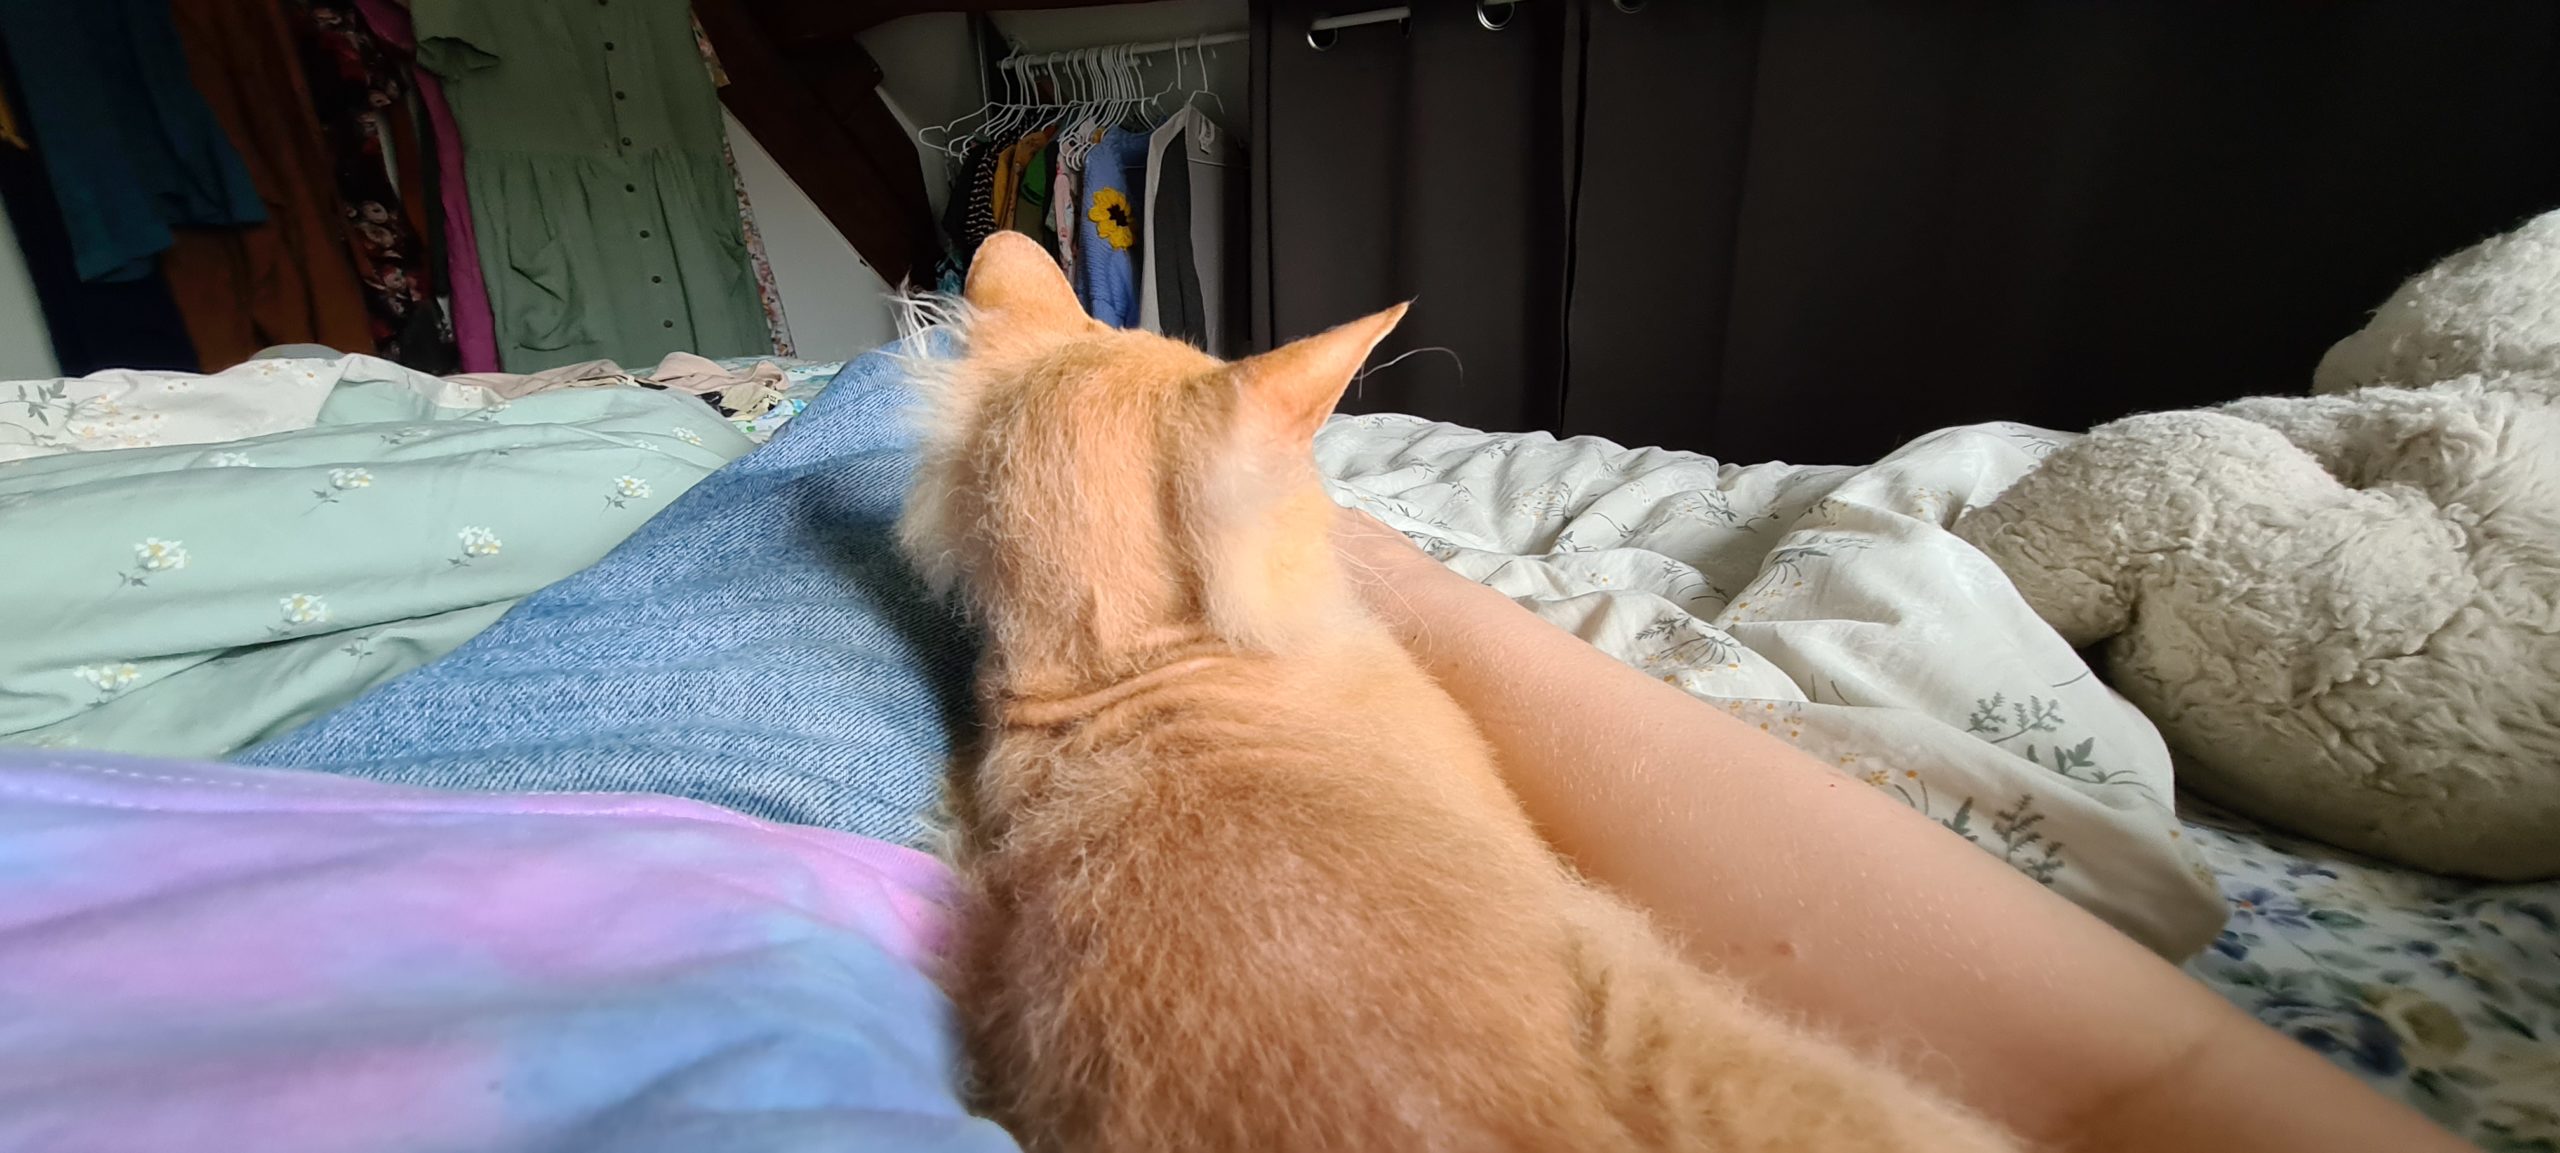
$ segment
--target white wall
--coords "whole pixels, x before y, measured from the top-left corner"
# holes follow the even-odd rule
[[[887,299],[891,289],[737,120],[723,112],[724,121],[779,290],[782,304],[799,356],[819,360],[847,359],[892,340],[896,332]]]
[[[4,208],[0,208],[0,380],[50,378],[59,372],[44,324],[39,304]]]

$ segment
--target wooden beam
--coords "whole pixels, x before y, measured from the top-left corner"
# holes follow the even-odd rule
[[[942,245],[932,218],[915,149],[877,94],[878,65],[849,38],[838,45],[833,73],[811,73],[798,52],[787,52],[769,35],[749,0],[695,0],[694,9],[731,82],[721,90],[722,101],[883,280],[894,286],[910,281],[929,282]],[[850,100],[829,101],[817,92],[816,84],[848,86]]]

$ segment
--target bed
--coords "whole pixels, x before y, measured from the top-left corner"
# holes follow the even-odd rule
[[[1780,735],[1918,809],[2154,947],[2239,1006],[2488,1150],[2560,1150],[2560,884],[2482,885],[2398,869],[2270,829],[2175,791],[2175,758],[2151,728],[2030,612],[1987,561],[1944,531],[1964,509],[1989,499],[2072,435],[2006,423],[1938,431],[1865,468],[1721,465],[1707,458],[1582,438],[1489,434],[1397,416],[1337,417],[1318,440],[1319,457],[1343,500],[1372,512],[1451,564],[1636,666]]]
[[[727,638],[748,669],[709,695],[636,665],[652,597],[708,597],[800,632],[834,627],[786,599],[906,595],[841,554],[879,551],[895,495],[900,381],[894,363],[875,355],[848,365],[793,363],[791,402],[742,425],[683,395],[594,388],[491,404],[361,357],[260,370],[316,380],[308,413],[243,439],[31,454],[0,466],[0,537],[25,558],[0,574],[0,742],[334,768],[385,755],[367,744],[371,720],[399,711],[406,783],[460,783],[498,747],[449,719],[482,711],[527,728],[545,708],[630,712],[636,728],[577,777],[509,777],[515,787],[656,788],[779,820],[807,820],[919,846],[930,838],[929,795],[853,815],[806,804],[815,769],[711,793],[668,775],[689,762],[643,749],[663,722],[675,745],[717,734],[786,764],[876,729],[816,729],[838,710],[821,684],[844,652]],[[2482,886],[2397,871],[2292,839],[2177,795],[2172,753],[1946,524],[2009,484],[2068,435],[2008,424],[1942,430],[1866,467],[1730,466],[1690,454],[1370,416],[1335,418],[1317,444],[1338,500],[1370,510],[1452,566],[1623,659],[1889,793],[2151,946],[2250,1012],[2490,1150],[2560,1150],[2560,885]],[[939,727],[966,657],[895,691],[897,725]],[[851,499],[873,527],[794,560],[790,539]],[[548,736],[507,746],[529,774],[567,758]],[[628,696],[568,699],[620,663]],[[899,751],[908,777],[940,756],[939,737]],[[540,677],[525,674],[524,653],[554,654]]]

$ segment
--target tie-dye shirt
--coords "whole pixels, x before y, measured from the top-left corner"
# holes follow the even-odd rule
[[[842,833],[768,823],[693,802],[648,796],[439,792],[294,772],[16,749],[0,752],[0,1149],[151,1151],[238,1148],[277,1153],[332,1150],[896,1150],[997,1153],[1015,1148],[1003,1132],[961,1110],[949,1005],[921,971],[946,930],[948,876],[923,854]]]

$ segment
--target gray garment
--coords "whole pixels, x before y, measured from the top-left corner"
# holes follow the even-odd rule
[[[1186,107],[1167,120],[1150,136],[1143,218],[1146,239],[1140,250],[1147,253],[1141,273],[1141,327],[1151,331],[1188,336],[1215,355],[1234,355],[1226,322],[1228,172],[1235,158],[1222,128],[1196,108]],[[1174,218],[1159,201],[1175,156],[1181,160],[1183,211],[1187,218],[1189,256],[1185,261],[1197,293],[1197,332],[1175,333],[1166,321],[1166,291],[1190,293],[1178,280],[1166,278],[1171,269],[1155,255],[1168,247],[1185,247],[1161,240],[1161,229]],[[1186,303],[1175,306],[1186,313],[1193,308]]]

